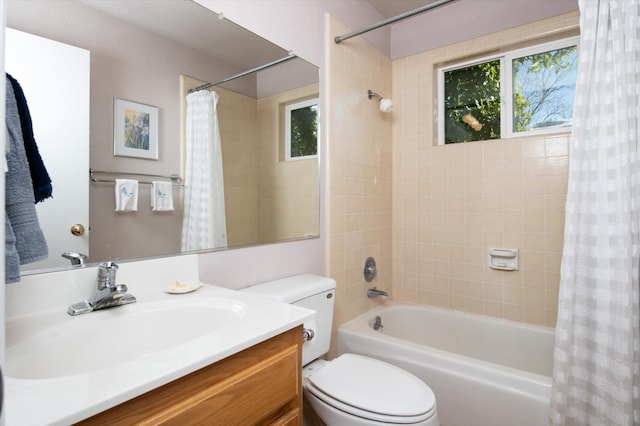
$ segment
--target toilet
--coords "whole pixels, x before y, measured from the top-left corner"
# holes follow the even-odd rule
[[[355,354],[344,354],[330,361],[318,359],[329,351],[336,283],[330,278],[308,274],[294,276],[253,286],[242,290],[313,310],[317,313],[312,319],[304,324],[305,338],[302,349],[303,377],[303,390],[305,398],[313,409],[315,415],[328,426],[377,425],[392,425],[439,426],[435,397],[431,389],[418,378],[404,370],[385,362]]]

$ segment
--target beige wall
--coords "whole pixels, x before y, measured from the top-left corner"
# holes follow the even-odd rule
[[[337,281],[334,327],[368,310],[371,304],[366,296],[366,290],[369,286],[364,280],[362,271],[367,257],[372,256],[377,260],[379,277],[371,284],[387,290],[391,290],[392,246],[392,236],[391,232],[392,182],[391,140],[393,115],[380,112],[378,103],[367,99],[367,90],[370,89],[389,97],[391,93],[391,61],[360,38],[355,38],[340,44],[333,43],[333,37],[350,31],[336,19],[330,17],[328,21],[327,72],[329,81],[326,100],[329,127],[328,132],[329,147],[328,160],[328,275]]]
[[[434,146],[434,86],[438,64],[464,59],[539,39],[544,40],[576,34],[579,22],[577,11],[531,24],[398,60],[393,63],[393,96],[397,107],[394,112],[393,135],[393,291],[396,300],[435,305],[453,309],[549,326],[555,326],[564,221],[564,206],[567,183],[569,133],[442,146]],[[488,265],[488,247],[518,248],[520,256],[520,269],[514,272],[491,270]]]
[[[319,204],[318,193],[319,171],[317,158],[304,160],[284,161],[284,108],[286,104],[302,100],[318,97],[319,85],[314,84],[259,99],[257,103],[260,139],[258,162],[258,182],[257,189],[259,242],[267,242],[285,240],[311,234],[315,235],[319,234]]]

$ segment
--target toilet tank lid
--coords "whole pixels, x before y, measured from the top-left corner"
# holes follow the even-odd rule
[[[252,292],[278,301],[291,304],[303,299],[335,289],[336,283],[333,279],[326,277],[310,274],[303,274],[263,283],[243,289],[242,291]]]

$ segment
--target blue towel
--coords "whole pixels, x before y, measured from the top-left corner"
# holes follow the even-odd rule
[[[5,215],[5,283],[14,283],[20,281],[20,259],[16,247],[16,240],[8,217]]]
[[[6,216],[15,237],[15,249],[19,255],[20,264],[32,263],[47,258],[48,254],[47,244],[39,224],[35,207],[33,188],[23,141],[19,114],[11,82],[6,78],[6,124],[9,137],[9,150],[6,157],[8,169],[5,184],[5,200]],[[13,245],[10,237],[5,239],[5,251],[9,245],[9,254],[11,254]],[[6,271],[6,277],[15,277],[15,271]],[[12,265],[11,259],[5,256],[5,262],[7,266]]]
[[[15,95],[18,111],[27,160],[28,160],[30,175],[32,180],[35,202],[37,203],[52,196],[52,187],[51,180],[40,154],[34,136],[31,117],[26,98],[22,89],[17,80],[7,73],[6,76],[11,83]]]

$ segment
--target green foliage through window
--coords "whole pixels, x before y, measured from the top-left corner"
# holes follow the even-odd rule
[[[512,63],[513,71],[513,131],[519,132],[548,127],[568,125],[572,122],[577,63],[577,46],[573,46],[514,59]]]
[[[500,60],[496,60],[445,72],[444,77],[445,140],[445,144],[452,143],[500,138]]]
[[[508,53],[501,57],[488,58],[483,61],[464,66],[440,70],[441,97],[439,101],[440,113],[440,142],[445,144],[494,139],[543,130],[552,131],[556,128],[570,126],[572,122],[577,64],[577,51],[576,40],[568,39],[563,41],[538,46]]]
[[[317,115],[317,104],[297,109],[291,111],[291,157],[296,157],[317,155],[317,133],[318,128]]]
[[[285,110],[285,139],[286,159],[300,159],[317,156],[318,150],[318,98],[296,102],[286,105]]]

